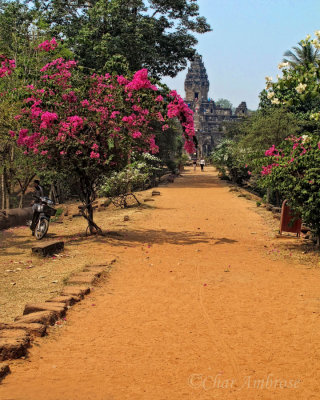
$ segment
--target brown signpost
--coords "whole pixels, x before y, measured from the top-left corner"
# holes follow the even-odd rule
[[[280,226],[280,234],[282,234],[282,232],[287,232],[296,233],[299,238],[301,231],[302,220],[298,215],[293,213],[293,212],[287,204],[287,200],[285,200],[282,205],[281,215]]]

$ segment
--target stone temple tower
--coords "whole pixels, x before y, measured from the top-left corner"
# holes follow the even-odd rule
[[[186,77],[185,82],[186,101],[188,102],[199,101],[199,103],[204,102],[202,101],[207,101],[208,97],[209,86],[209,82],[205,67],[203,63],[201,55],[196,55],[193,60],[191,64]]]
[[[210,154],[220,141],[224,138],[225,124],[227,122],[240,120],[248,115],[248,110],[245,102],[242,102],[236,109],[234,114],[231,108],[222,107],[216,104],[214,100],[208,99],[209,85],[209,81],[204,64],[200,55],[196,55],[191,63],[186,76],[185,83],[185,101],[194,112],[194,123],[198,144],[197,156],[200,157]]]

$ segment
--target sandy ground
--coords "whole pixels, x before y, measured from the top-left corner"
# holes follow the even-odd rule
[[[60,219],[59,223],[51,223],[46,238],[39,242],[32,236],[29,227],[17,227],[4,231],[0,231],[0,322],[11,322],[17,315],[21,315],[26,303],[41,302],[60,293],[67,280],[72,274],[83,270],[86,265],[94,263],[103,263],[112,257],[112,253],[107,254],[103,251],[95,252],[94,242],[100,243],[101,238],[87,237],[85,233],[87,224],[83,217],[72,218],[73,215],[78,213],[78,203],[71,203],[62,207],[68,207],[69,215]],[[110,206],[101,212],[95,212],[95,219],[102,226],[104,230],[113,233],[119,230],[125,230],[129,222],[124,222],[124,216],[131,216],[144,212],[154,203],[143,203],[142,209],[136,207],[124,210]],[[54,240],[61,240],[65,242],[65,251],[51,257],[44,258],[33,254],[31,250],[33,246]],[[136,194],[142,200],[151,197],[151,190]],[[103,202],[103,198],[98,201]]]
[[[18,360],[11,367],[13,373],[0,384],[0,399],[5,400],[146,400],[214,399],[251,400],[255,399],[310,400],[319,398],[320,318],[320,273],[317,265],[305,265],[294,262],[287,253],[281,253],[284,242],[293,247],[297,239],[282,239],[278,242],[253,203],[230,192],[228,186],[220,182],[212,168],[202,173],[188,172],[172,185],[161,189],[161,195],[155,199],[156,209],[133,214],[121,237],[96,239],[80,248],[79,252],[90,252],[93,259],[102,259],[104,254],[115,254],[118,259],[109,277],[80,304],[72,308],[68,314],[66,324],[60,329],[53,329],[48,337],[39,341],[32,349],[28,361]]]

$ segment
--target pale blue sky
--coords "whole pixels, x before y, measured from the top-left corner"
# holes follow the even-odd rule
[[[259,101],[258,97],[259,93],[265,86],[265,76],[272,76],[274,79],[279,71],[277,67],[282,60],[285,51],[295,45],[309,33],[313,36],[315,30],[320,30],[320,0],[198,0],[201,15],[205,16],[214,31],[206,34],[197,36],[199,41],[197,48],[198,52],[202,55],[209,78],[210,84],[209,96],[215,100],[222,97],[230,100],[235,107],[242,101],[246,101],[249,109],[256,109]],[[164,82],[184,96],[184,81],[187,70],[184,70],[175,79],[165,78]]]

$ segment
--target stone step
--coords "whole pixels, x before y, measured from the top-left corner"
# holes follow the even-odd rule
[[[96,276],[100,276],[103,272],[107,271],[108,267],[109,266],[87,266],[84,268],[84,272],[90,272],[98,274],[98,273],[100,274]]]
[[[0,330],[9,329],[22,329],[26,332],[32,337],[41,337],[45,335],[46,333],[46,326],[38,323],[31,323],[27,324],[16,322],[10,324],[0,323]]]
[[[61,295],[66,296],[77,296],[81,298],[82,299],[86,294],[90,293],[90,287],[86,286],[65,286],[62,291],[61,294]]]
[[[99,274],[88,272],[84,272],[82,273],[76,274],[69,278],[68,283],[69,284],[84,284],[93,285],[95,281],[96,281]]]
[[[58,320],[58,316],[56,312],[52,311],[40,311],[38,312],[34,312],[30,314],[16,317],[15,320],[16,322],[29,324],[30,323],[39,323],[45,325],[52,325]]]
[[[21,329],[4,329],[0,331],[0,361],[3,361],[11,359],[17,359],[22,357],[26,355],[28,347],[30,347],[30,336],[25,330]]]
[[[41,242],[41,243],[32,247],[32,252],[36,254],[44,257],[50,255],[52,255],[61,251],[64,249],[64,242],[62,241],[44,241],[46,242]]]
[[[67,306],[71,306],[77,302],[81,300],[79,296],[73,295],[69,295],[71,296],[57,296],[53,298],[46,300],[46,302],[51,303],[63,303]]]
[[[0,382],[11,372],[10,369],[9,365],[5,363],[0,363]]]
[[[45,302],[43,303],[30,303],[25,305],[25,309],[24,310],[23,315],[28,315],[28,314],[40,311],[51,311],[56,313],[59,318],[63,317],[66,313],[67,307],[65,303],[61,303]]]

